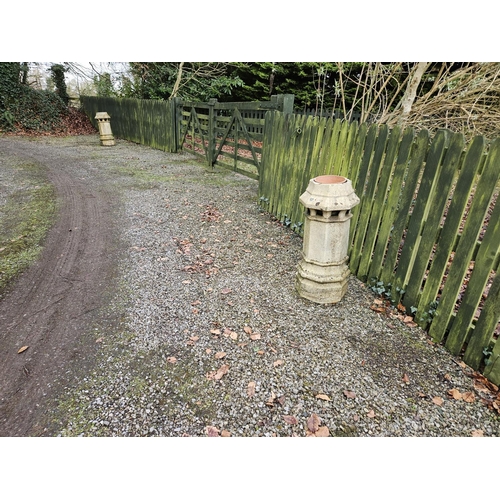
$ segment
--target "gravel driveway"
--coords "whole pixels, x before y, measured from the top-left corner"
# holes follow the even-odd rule
[[[120,140],[114,147],[100,147],[98,135],[60,138],[0,138],[0,150],[5,156],[37,158],[61,193],[67,193],[58,221],[66,221],[51,232],[48,242],[56,246],[85,227],[85,237],[72,247],[72,285],[62,289],[54,278],[45,290],[53,307],[35,348],[17,355],[17,328],[32,329],[34,323],[22,322],[23,311],[18,311],[15,329],[11,320],[2,324],[2,357],[8,360],[0,374],[2,385],[15,383],[11,389],[0,392],[0,435],[77,436],[448,436],[500,436],[499,414],[484,403],[490,395],[472,373],[441,347],[431,344],[423,331],[369,309],[375,298],[361,282],[351,276],[348,292],[340,304],[324,306],[308,302],[295,293],[295,271],[301,257],[302,240],[258,208],[257,182],[222,169],[210,170],[187,154],[174,155]],[[8,297],[27,295],[26,272],[15,288],[0,304],[0,320],[6,320]],[[37,411],[18,413],[27,406]],[[28,356],[32,368],[25,374]],[[35,320],[43,306],[33,312]]]

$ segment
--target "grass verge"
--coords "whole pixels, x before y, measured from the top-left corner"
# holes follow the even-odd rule
[[[9,284],[31,264],[36,260],[42,249],[42,243],[53,222],[56,211],[56,196],[54,188],[48,181],[42,168],[35,163],[21,162],[23,163],[7,162],[2,165],[10,181],[2,186],[4,203],[0,205],[0,298],[4,293]]]

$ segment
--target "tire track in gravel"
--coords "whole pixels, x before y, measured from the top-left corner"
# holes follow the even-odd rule
[[[60,202],[58,217],[45,242],[41,257],[19,279],[13,288],[0,303],[0,436],[43,435],[44,404],[56,394],[62,380],[81,366],[91,362],[96,350],[95,342],[85,336],[89,331],[89,326],[95,319],[113,272],[111,207],[112,201],[103,184],[96,190],[89,181],[76,178],[74,167],[67,169],[70,157],[35,144],[24,144],[19,141],[12,142],[1,140],[0,147],[12,154],[38,161],[46,170],[49,179],[54,185]],[[30,347],[18,355],[20,346]]]

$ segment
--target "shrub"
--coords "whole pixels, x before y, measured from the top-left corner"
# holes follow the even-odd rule
[[[48,131],[60,127],[62,119],[67,111],[67,106],[62,98],[54,92],[33,89],[21,82],[21,75],[24,69],[21,63],[0,63],[0,130],[5,131],[23,130],[32,131]]]

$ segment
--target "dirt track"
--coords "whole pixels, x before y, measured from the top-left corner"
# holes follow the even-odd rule
[[[0,322],[2,333],[0,337],[0,436],[44,435],[46,431],[42,425],[45,401],[54,396],[60,382],[91,361],[96,342],[85,342],[85,334],[105,300],[106,289],[113,275],[113,230],[111,214],[113,197],[103,184],[98,188],[97,178],[90,181],[76,177],[74,150],[61,148],[57,150],[44,146],[43,140],[29,141],[12,138],[0,138],[0,147],[3,152],[38,162],[46,170],[48,179],[54,184],[60,202],[57,220],[46,241],[40,260],[21,276],[13,289],[0,303]],[[18,354],[20,346],[30,346],[25,352]]]

